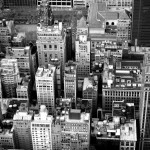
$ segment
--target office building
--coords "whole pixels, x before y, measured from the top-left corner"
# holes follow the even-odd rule
[[[37,99],[39,106],[41,105],[45,105],[47,108],[49,112],[53,112],[55,107],[55,75],[56,67],[49,65],[48,64],[48,68],[40,67],[38,69],[36,73],[35,79],[36,85]]]
[[[82,92],[83,96],[83,99],[92,99],[92,117],[96,117],[97,111],[97,105],[98,101],[97,103],[98,97],[98,80],[97,76],[93,77],[94,76],[90,76],[92,77],[84,78],[83,87],[83,94]]]
[[[58,116],[61,122],[61,136],[62,140],[61,145],[62,143],[62,149],[79,149],[83,150],[85,149],[89,150],[90,142],[90,114],[88,113],[81,113],[81,111],[76,109],[70,109],[68,113],[68,111],[65,111],[63,115]]]
[[[24,78],[20,78],[20,82],[19,80],[16,90],[18,100],[19,99],[27,100],[28,102],[29,98],[29,90],[33,89],[30,87],[29,88],[30,83],[29,85],[30,79],[27,77]]]
[[[141,88],[142,79],[141,70],[141,62],[139,61],[130,60],[128,61],[123,61],[116,63],[116,69],[114,70],[113,71],[114,67],[113,63],[108,65],[108,69],[109,70],[105,69],[102,76],[103,83],[102,84],[102,105],[103,111],[110,112],[112,111],[112,101],[120,101],[124,100],[129,103],[134,103],[135,107],[136,117],[137,119],[139,115],[139,107]]]
[[[150,46],[149,42],[150,44],[150,22],[148,18],[150,12],[149,7],[150,9],[150,1],[144,0],[138,1],[140,0],[134,0],[133,3],[133,9],[132,26],[132,44],[136,46],[138,45],[139,46],[148,47]]]
[[[65,10],[71,10],[73,5],[73,1],[69,0],[66,1],[66,0],[55,1],[51,0],[47,0],[48,4],[52,7],[53,10],[62,10],[60,9]],[[42,0],[37,0],[37,5],[39,8],[42,2]]]
[[[129,14],[126,10],[121,11],[119,13],[119,17],[117,27],[117,41],[119,42],[123,42],[128,41],[126,42],[131,42],[131,18]]]
[[[14,23],[13,21],[7,21],[4,19],[2,20],[0,20],[0,38],[2,49],[2,50],[6,50],[4,49],[8,46],[10,46],[11,34],[12,30],[10,29],[13,27]]]
[[[28,109],[26,105],[22,104],[21,104],[19,109],[14,116],[13,119],[14,136],[15,142],[15,148],[27,150],[31,149],[30,150],[34,149],[32,147],[31,128],[31,123],[33,118],[33,114],[32,112],[28,112]]]
[[[64,97],[67,98],[74,98],[76,101],[77,95],[77,84],[78,80],[77,75],[77,66],[74,62],[70,61],[68,63],[67,62],[65,66],[64,77]]]
[[[37,29],[37,42],[36,40],[38,54],[38,58],[39,66],[49,64],[52,58],[56,58],[61,60],[62,64],[62,67],[66,60],[66,34],[63,29],[62,24],[62,22],[54,21],[53,14],[52,14],[50,6],[46,2],[41,3],[39,11],[40,15],[40,19],[41,23],[38,24]],[[52,19],[49,19],[50,18]]]
[[[2,59],[1,62],[1,77],[2,85],[3,97],[5,98],[9,98],[16,97],[16,89],[19,77],[19,71],[18,66],[17,59]]]
[[[3,2],[4,8],[12,8],[25,7],[25,6],[28,7],[36,7],[37,5],[37,0],[4,0]]]
[[[145,54],[144,59],[142,71],[142,75],[143,77],[142,82],[143,84],[141,88],[142,89],[141,93],[140,110],[139,109],[140,115],[140,150],[146,150],[150,148],[150,132],[149,132],[150,114],[149,99],[150,95],[149,91],[150,75],[149,76],[150,70],[149,72],[150,66],[150,54],[146,53],[148,54]]]
[[[88,38],[88,27],[86,21],[86,20],[83,16],[81,19],[77,21],[77,32],[75,44],[75,57],[77,64],[78,68],[77,69],[78,79],[81,80],[82,80],[89,75],[90,71],[90,40]]]
[[[13,48],[8,48],[6,51],[6,58],[9,59],[17,59],[18,66],[19,70],[19,73],[22,75],[26,74],[30,74],[29,61],[29,47],[11,47]]]
[[[51,130],[52,140],[52,146],[53,150],[62,150],[62,146],[61,143],[62,139],[61,138],[61,123],[59,119],[58,118],[57,116],[53,121]]]
[[[0,128],[0,148],[9,149],[13,149],[14,147],[14,142],[13,131],[12,124],[13,124],[12,120],[3,120],[3,121]]]
[[[52,129],[52,125],[53,117],[49,115],[48,114],[48,110],[47,110],[45,105],[41,105],[40,107],[40,111],[39,114],[34,115],[34,119],[31,123],[31,131],[33,146],[33,150],[43,150],[47,149],[52,150],[52,135],[51,131]]]

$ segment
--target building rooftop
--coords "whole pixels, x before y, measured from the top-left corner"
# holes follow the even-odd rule
[[[90,3],[90,8],[88,13],[88,17],[89,27],[94,28],[104,28],[104,26],[105,18],[101,17],[101,20],[99,17],[99,21],[97,17],[98,9],[98,4],[100,3]]]
[[[77,28],[88,28],[87,23],[87,21],[85,17],[84,16],[79,19],[81,20],[77,20]]]
[[[54,77],[55,73],[55,71],[56,67],[52,65],[48,65],[48,68],[42,67],[38,67],[38,69],[36,73],[36,77],[50,77]],[[43,79],[44,79],[45,78],[43,78]]]
[[[136,126],[136,120],[131,120],[131,121],[121,125],[120,132],[121,133],[120,136],[120,140],[123,141],[137,141],[137,137]]]
[[[96,90],[96,91],[99,90],[97,89],[98,88],[97,86],[98,86],[95,79],[94,79],[94,77],[84,78],[84,82],[83,82],[83,91],[87,90],[87,89],[91,89],[91,88],[93,89]],[[95,76],[96,77],[96,76]]]
[[[74,62],[70,61],[69,62],[65,64],[65,74],[76,74],[77,68],[77,66]]]
[[[39,114],[35,114],[34,117],[34,122],[35,122],[39,123],[38,122],[40,123],[43,122],[41,123],[50,122],[52,123],[53,119],[53,116],[48,115],[48,111],[45,105],[41,105],[40,108]]]
[[[22,41],[26,36],[25,37],[25,32],[20,32],[15,36],[13,37],[12,42],[22,42]]]
[[[82,113],[80,111],[82,110],[76,110],[78,111],[72,110],[71,109],[72,113],[76,113],[80,114],[80,118],[76,117],[72,118],[69,117],[69,111],[62,111],[64,112],[60,115],[62,116],[57,116],[57,120],[58,118],[61,122],[72,123],[89,123],[90,121],[90,113],[84,113],[86,112]]]
[[[119,16],[118,12],[114,12],[104,11],[99,11],[97,15],[98,20],[102,20],[100,19],[103,18],[106,20],[116,20],[120,17]]]
[[[22,103],[21,102],[19,109],[20,110],[17,110],[16,114],[14,114],[13,120],[16,121],[22,121],[23,120],[27,121],[31,121],[33,116],[33,112],[29,112],[28,110],[28,106],[26,104]]]
[[[96,136],[97,139],[103,139],[112,140],[116,140],[133,141],[137,141],[136,123],[136,120],[133,119],[127,122],[122,123],[120,122],[120,118],[118,117],[112,117],[112,121],[102,120],[104,121],[96,121],[98,120],[93,121],[92,125],[91,123],[92,129],[91,134],[92,136]]]

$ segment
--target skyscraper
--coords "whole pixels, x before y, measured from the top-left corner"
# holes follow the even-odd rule
[[[45,105],[41,105],[40,109],[40,113],[35,115],[34,117],[34,121],[32,121],[31,126],[31,130],[33,145],[33,149],[36,150],[52,150],[52,137],[51,132],[53,117],[49,115],[48,116],[48,112]]]
[[[39,105],[46,105],[47,108],[49,112],[53,112],[55,105],[55,73],[56,67],[49,65],[48,68],[44,68],[40,67],[38,69],[35,77],[36,83],[37,99]]]
[[[150,22],[149,18],[150,8],[150,1],[148,0],[134,0],[133,5],[133,10],[132,31],[132,43],[139,46],[150,46]]]
[[[141,76],[143,76],[141,97],[140,104],[140,150],[146,150],[150,149],[150,104],[149,106],[150,102],[150,90],[149,86],[150,82],[150,54],[147,54],[146,53],[144,62],[143,67],[144,65],[143,69],[143,73],[142,71],[143,75]]]

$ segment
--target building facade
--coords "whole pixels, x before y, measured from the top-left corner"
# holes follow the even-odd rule
[[[33,114],[28,112],[27,109],[27,107],[23,105],[21,105],[20,110],[17,111],[13,118],[13,124],[14,132],[15,144],[15,148],[27,150],[31,149],[29,150],[32,150],[33,149],[32,145],[31,128],[31,122],[33,118]]]
[[[42,2],[44,3],[41,3],[39,12],[40,18],[41,23],[38,24],[37,29],[37,42],[36,40],[38,54],[38,58],[39,66],[49,64],[52,58],[56,58],[61,60],[63,66],[66,60],[66,34],[63,29],[62,24],[62,22],[54,21],[53,15],[52,14],[51,9],[47,2]],[[52,19],[49,19],[50,18]]]
[[[67,9],[67,10],[71,9],[73,5],[73,1],[69,0],[65,1],[65,0],[56,1],[50,0],[47,1],[48,3],[52,8],[54,10]],[[37,0],[37,6],[39,7],[42,2],[42,0]]]
[[[150,118],[150,109],[149,104],[150,94],[149,89],[150,77],[149,72],[150,74],[149,68],[150,70],[150,54],[145,54],[143,66],[142,73],[143,78],[142,81],[143,84],[142,85],[141,97],[140,106],[140,112],[139,110],[140,114],[140,150],[146,150],[150,148],[150,135],[149,128],[150,120],[149,122]]]
[[[17,59],[2,59],[1,62],[1,75],[2,87],[3,95],[5,98],[9,98],[16,97],[16,89],[18,81],[19,77],[20,79],[19,72],[18,66]]]
[[[146,47],[149,47],[150,46],[149,42],[150,44],[150,30],[149,25],[150,27],[150,21],[148,21],[148,15],[150,12],[149,7],[150,9],[150,1],[144,0],[140,1],[138,0],[134,0],[133,5],[133,9],[132,26],[132,44],[135,45]]]
[[[39,114],[37,114],[34,116],[34,120],[31,123],[31,132],[33,144],[33,150],[44,150],[49,149],[47,150],[52,150],[52,130],[51,132],[52,128],[52,123],[53,117],[49,115],[48,116],[48,112],[45,105],[41,105]]]
[[[67,62],[65,66],[64,77],[64,97],[67,98],[74,98],[76,101],[77,95],[77,80],[78,82],[77,73],[77,65],[74,63],[70,61],[68,63]]]
[[[20,0],[4,0],[3,2],[4,8],[12,8],[23,7],[27,6],[28,7],[36,7],[37,5],[37,0],[22,0],[24,1]]]
[[[88,78],[84,78],[83,87],[83,94],[82,92],[83,96],[83,99],[92,99],[92,117],[96,117],[97,109],[97,105],[98,101],[97,103],[98,97],[98,80],[94,78],[96,77],[90,77]]]
[[[90,71],[90,40],[88,38],[88,27],[86,21],[86,20],[83,16],[77,23],[77,32],[75,44],[75,58],[78,66],[77,70],[78,74],[78,79],[81,79],[82,80],[89,75]]]
[[[37,100],[39,105],[46,105],[47,108],[49,112],[53,112],[55,107],[55,74],[56,68],[54,66],[48,65],[48,69],[39,67],[36,74],[35,79],[36,84]]]
[[[81,110],[71,109],[68,113],[67,115],[65,111],[65,115],[60,117],[61,123],[61,130],[62,130],[61,134],[62,142],[61,140],[62,145],[62,149],[72,149],[70,150],[78,149],[82,150],[86,149],[89,150],[90,142],[90,114],[88,113],[81,113]]]

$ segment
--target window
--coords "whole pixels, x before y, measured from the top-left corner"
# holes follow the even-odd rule
[[[111,25],[114,25],[114,22],[112,22]]]
[[[106,25],[109,25],[109,22],[106,22]]]
[[[57,45],[54,45],[54,48],[57,49]]]
[[[52,47],[52,45],[49,45],[50,50]]]
[[[44,45],[45,50],[46,49],[46,45]]]

